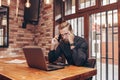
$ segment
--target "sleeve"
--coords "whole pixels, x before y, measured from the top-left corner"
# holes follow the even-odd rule
[[[61,50],[60,45],[58,45],[58,48],[57,46],[56,50],[49,51],[48,55],[48,59],[50,63],[51,63],[55,62],[58,58],[59,57],[60,57],[62,53]]]
[[[87,53],[88,45],[85,41],[79,44],[78,42],[77,47],[76,45],[74,49],[72,49],[72,55],[74,63],[76,66],[84,66],[86,64],[87,58]]]

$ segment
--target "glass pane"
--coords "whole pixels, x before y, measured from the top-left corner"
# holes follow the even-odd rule
[[[69,15],[75,13],[75,0],[65,0],[65,15]]]
[[[86,0],[86,5],[85,3],[86,7],[88,7],[90,6],[90,0]]]
[[[114,37],[115,40],[114,45],[115,49],[114,47],[114,65],[115,63],[114,68],[114,80],[118,80],[118,70],[119,72],[118,67],[118,63],[119,65],[118,60],[119,60],[118,57],[119,56],[118,53],[118,34],[115,34]],[[114,30],[114,32],[115,32],[115,31]]]
[[[79,8],[81,9],[85,8],[84,4],[85,6],[84,2],[85,4],[84,0],[79,0]]]
[[[59,28],[58,30],[59,25],[59,24],[55,26],[55,35],[59,35]]]
[[[97,5],[96,4],[96,0],[90,0],[91,2],[91,6]]]
[[[84,17],[79,17],[78,20],[78,36],[80,36],[84,38]]]
[[[4,40],[3,35],[3,31],[4,31],[1,27],[0,32],[0,46],[3,46],[3,38]]]
[[[57,20],[61,18],[62,16],[61,17],[62,11],[61,13],[62,8],[61,4],[62,6],[62,0],[55,0],[55,20]]]
[[[77,34],[77,26],[78,28],[77,23],[77,18],[69,20],[68,21],[72,26],[73,31],[76,36]]]
[[[118,12],[119,11],[115,10],[113,12],[113,16],[114,24],[113,22],[114,29],[114,33],[118,33]]]
[[[78,18],[73,19],[67,21],[70,23],[71,23],[73,30],[74,34],[84,38],[84,17],[80,17]]]
[[[79,9],[82,9],[87,8],[93,6],[97,5],[96,4],[96,0],[79,0]]]
[[[118,1],[119,0],[102,0],[102,5],[106,5],[114,3]]]
[[[7,6],[4,6],[0,7],[0,47],[8,47],[8,7]]]

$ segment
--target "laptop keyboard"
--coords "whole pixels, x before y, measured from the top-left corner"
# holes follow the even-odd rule
[[[48,68],[54,68],[58,66],[56,65],[54,65],[50,64],[49,63]]]
[[[55,70],[64,68],[64,66],[55,65],[53,64],[49,64],[48,67],[49,70]]]

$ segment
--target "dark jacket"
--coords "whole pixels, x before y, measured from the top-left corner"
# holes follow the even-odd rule
[[[85,39],[81,38],[82,37],[75,36],[74,41],[75,48],[74,49],[70,49],[70,44],[69,43],[65,43],[62,41],[60,42],[56,50],[50,51],[48,54],[48,58],[50,63],[52,63],[58,59],[58,57],[61,57],[59,56],[64,55],[69,65],[84,66],[86,64],[87,60],[87,57],[88,53],[87,55],[88,46],[87,41],[86,43]]]

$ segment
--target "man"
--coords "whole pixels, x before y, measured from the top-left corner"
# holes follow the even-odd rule
[[[61,36],[61,39],[58,43],[58,37],[55,36],[52,40],[51,47],[51,49],[49,53],[48,54],[48,58],[50,63],[52,63],[56,61],[61,55],[65,55],[64,56],[66,59],[68,64],[71,65],[81,66],[85,66],[85,65],[87,62],[87,53],[88,45],[85,40],[85,39],[82,38],[74,35],[73,32],[71,25],[67,22],[64,22],[60,24],[59,29],[60,36],[59,37]]]

